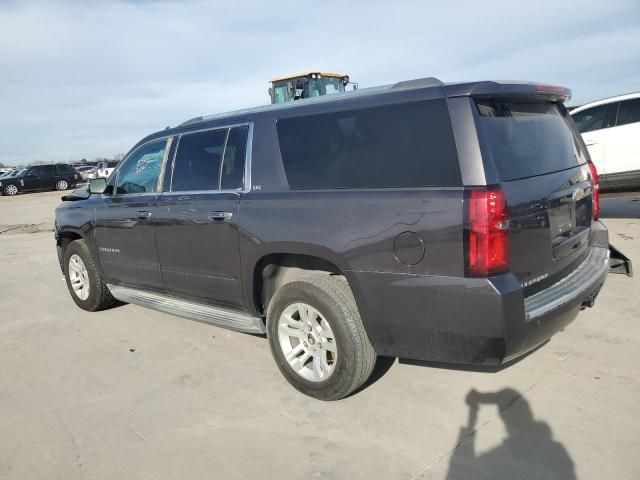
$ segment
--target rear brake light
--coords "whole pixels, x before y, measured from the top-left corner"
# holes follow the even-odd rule
[[[467,261],[467,276],[484,277],[503,273],[508,270],[508,218],[506,202],[503,190],[495,187],[491,188],[472,190],[468,191],[467,200],[468,206],[467,239],[468,249],[466,253]]]
[[[598,177],[597,170],[594,164],[589,160],[588,165],[591,174],[593,185],[593,194],[592,198],[593,212],[593,220],[597,220],[599,217],[599,182]]]

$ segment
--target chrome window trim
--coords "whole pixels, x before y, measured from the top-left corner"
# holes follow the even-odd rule
[[[221,190],[221,186],[222,174],[226,155],[226,151],[228,143],[229,136],[232,128],[228,128],[226,132],[222,155],[218,174],[218,189],[216,190],[220,191]],[[245,160],[245,165],[246,163],[246,158]]]
[[[248,193],[251,189],[251,166],[253,130],[253,122],[244,122],[199,129],[180,133],[177,140],[176,147],[171,160],[171,177],[168,191],[159,192],[162,195],[169,195],[173,196],[178,195],[210,194],[225,193],[233,193],[237,194]],[[217,189],[182,191],[173,191],[173,177],[177,155],[182,137],[191,134],[221,130],[227,130],[221,161]],[[246,146],[244,171],[243,180],[243,186],[236,189],[220,189],[221,183],[221,176],[229,133],[232,128],[237,127],[242,127],[247,126],[248,128]]]

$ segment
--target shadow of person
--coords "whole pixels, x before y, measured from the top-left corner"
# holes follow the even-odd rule
[[[506,389],[493,393],[481,393],[472,389],[466,397],[469,413],[468,424],[461,428],[457,446],[452,453],[446,480],[463,480],[470,479],[479,480],[554,479],[571,480],[576,478],[574,464],[563,445],[552,438],[552,430],[547,423],[535,420],[528,402],[516,390]],[[476,427],[478,410],[482,404],[495,404],[507,431],[507,437],[499,446],[485,453],[477,454],[475,446],[476,437],[482,434],[482,430]]]

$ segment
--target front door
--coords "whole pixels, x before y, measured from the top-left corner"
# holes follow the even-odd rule
[[[240,273],[239,236],[237,223],[240,194],[243,186],[248,128],[244,125],[182,135],[179,140],[168,190],[159,197],[156,217],[158,250],[165,286],[172,293],[204,302],[234,308],[245,307]]]
[[[44,166],[34,166],[29,168],[24,177],[20,179],[20,189],[23,191],[32,191],[42,189],[44,184]]]
[[[166,158],[168,140],[164,139],[143,145],[131,154],[123,163],[112,180],[110,193],[103,196],[103,204],[96,209],[96,222],[95,229],[96,245],[103,270],[109,283],[124,284],[146,288],[159,289],[163,287],[155,240],[155,218],[162,166]]]

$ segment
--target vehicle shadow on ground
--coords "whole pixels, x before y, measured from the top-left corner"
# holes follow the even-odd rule
[[[517,390],[505,389],[495,392],[482,393],[473,389],[465,396],[469,411],[467,424],[461,427],[457,443],[450,458],[447,480],[462,480],[473,479],[482,480],[545,479],[571,480],[576,478],[574,463],[564,446],[553,438],[550,426],[545,422],[535,419],[529,403]],[[483,428],[488,422],[478,425],[478,411],[482,405],[495,405],[507,431],[507,436],[500,445],[486,452],[478,454],[476,443],[482,434]]]

